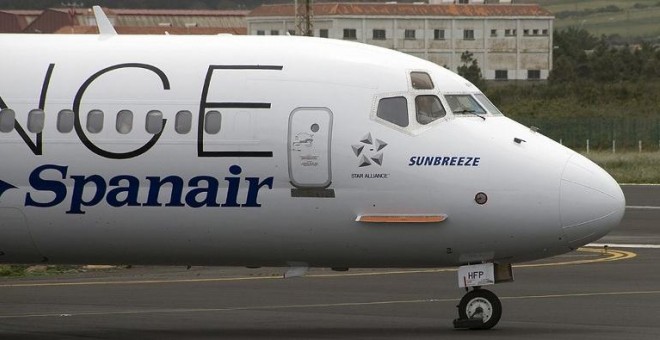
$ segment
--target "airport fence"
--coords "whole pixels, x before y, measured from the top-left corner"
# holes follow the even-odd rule
[[[612,118],[589,118],[571,117],[543,118],[527,117],[516,119],[523,124],[539,128],[539,132],[559,142],[568,147],[580,152],[601,151],[622,152],[626,151],[651,152],[656,151],[660,152],[660,117],[634,117]]]

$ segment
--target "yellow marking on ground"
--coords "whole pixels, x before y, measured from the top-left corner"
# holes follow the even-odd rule
[[[224,278],[190,279],[150,280],[110,281],[60,282],[30,283],[0,284],[0,288],[35,287],[78,286],[113,285],[159,284],[170,283],[194,283],[238,281],[269,280],[282,279],[282,276],[254,276],[250,277],[228,277]],[[554,266],[587,264],[616,261],[624,260],[633,258],[637,256],[635,253],[627,251],[610,249],[606,252],[602,249],[586,248],[581,248],[577,251],[595,254],[597,253],[605,256],[591,259],[544,263],[518,265],[514,265],[514,268],[530,268]],[[435,269],[405,270],[367,272],[355,273],[319,274],[306,275],[306,277],[315,278],[350,277],[358,277],[407,274],[428,273],[453,272],[457,271],[456,267]]]
[[[637,256],[637,254],[632,252],[620,250],[609,250],[605,251],[599,248],[579,248],[578,251],[582,252],[591,253],[595,253],[599,254],[606,255],[606,257],[601,257],[593,259],[578,260],[570,261],[559,262],[543,263],[535,264],[515,265],[514,268],[520,268],[543,267],[549,266],[572,265],[586,264],[595,263],[617,261],[622,260],[631,259]]]

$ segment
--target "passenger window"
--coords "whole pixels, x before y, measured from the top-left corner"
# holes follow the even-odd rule
[[[488,111],[493,114],[502,115],[502,113],[487,97],[483,94],[476,94],[475,96],[480,103],[484,106],[485,106]]]
[[[446,95],[445,97],[451,109],[454,114],[485,114],[486,112],[471,95]]]
[[[43,110],[39,109],[34,109],[29,112],[28,117],[28,130],[32,133],[42,133],[44,126],[45,114]]]
[[[175,131],[180,134],[186,134],[190,132],[192,124],[192,112],[185,110],[184,111],[180,111],[176,114],[175,123]]]
[[[216,134],[220,131],[221,127],[221,113],[217,111],[213,110],[206,113],[205,120],[205,129],[206,133],[211,134]]]
[[[429,90],[434,88],[434,85],[430,77],[427,73],[423,72],[411,72],[411,80],[412,86],[414,89],[425,90]]]
[[[445,116],[446,112],[440,101],[438,97],[433,95],[422,95],[416,97],[415,101],[416,107],[416,118],[418,123],[425,125]]]
[[[152,110],[147,113],[146,124],[146,129],[148,133],[153,134],[157,134],[162,131],[163,117],[162,112],[156,110]]]
[[[13,131],[15,123],[15,112],[11,109],[6,108],[1,110],[0,111],[0,132],[7,133]]]
[[[133,115],[132,111],[128,110],[122,110],[118,112],[116,123],[116,129],[118,133],[123,134],[127,134],[132,131],[133,119]]]
[[[61,110],[58,114],[57,124],[57,128],[60,133],[68,133],[72,131],[74,126],[74,113],[72,110],[68,110],[64,109],[66,110]]]
[[[384,98],[379,101],[377,112],[377,117],[378,117],[394,124],[403,127],[407,127],[409,124],[407,101],[405,97],[393,97],[389,98]]]
[[[104,113],[100,110],[91,110],[87,116],[87,122],[86,126],[88,131],[91,133],[99,133],[102,131],[104,123]]]

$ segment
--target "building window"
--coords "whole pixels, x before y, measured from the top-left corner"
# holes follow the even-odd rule
[[[528,29],[524,29],[523,31],[523,35],[526,36],[530,35],[529,34],[529,30]]]
[[[491,29],[491,37],[497,37],[497,30],[495,29]]]
[[[445,30],[443,29],[435,29],[434,32],[434,40],[444,40],[445,38]]]
[[[45,114],[43,110],[39,109],[34,109],[29,112],[28,117],[28,130],[32,133],[42,133],[44,126]]]
[[[548,29],[543,29],[542,31],[542,35],[547,36],[548,34]]]
[[[508,80],[508,70],[495,70],[495,80]]]
[[[344,29],[343,32],[343,38],[346,39],[354,40],[357,39],[357,34],[356,29]]]
[[[87,118],[86,127],[89,132],[94,134],[99,133],[103,130],[104,120],[104,113],[100,110],[92,110],[88,113]]]
[[[405,97],[392,97],[390,98],[384,98],[380,100],[378,105],[377,112],[377,117],[392,123],[398,126],[403,127],[407,127],[409,124],[407,101]]]
[[[539,30],[537,29],[535,29],[532,31],[534,36],[539,35]]]
[[[176,114],[175,121],[175,131],[179,134],[186,134],[191,131],[192,123],[192,112],[185,110],[180,111]]]
[[[271,30],[270,33],[270,35],[279,35],[279,30]]]
[[[257,35],[265,35],[265,31],[263,30],[257,30]]]
[[[116,129],[118,133],[123,134],[127,134],[131,132],[133,124],[133,113],[129,110],[122,110],[118,112],[116,119]]]
[[[416,39],[415,34],[416,36],[416,31],[412,29],[406,29],[404,32],[404,38],[407,39],[412,40]]]
[[[541,79],[540,74],[540,70],[528,70],[528,79],[533,80],[537,80]]]
[[[15,124],[15,113],[12,109],[8,109],[7,108],[0,110],[0,132],[6,133],[11,132],[13,131]]]
[[[288,34],[291,36],[295,36],[296,35],[296,31],[294,30],[288,30]]]
[[[373,32],[373,40],[385,40],[386,38],[386,31],[382,29],[374,29]]]
[[[327,38],[329,37],[329,33],[328,29],[320,29],[319,32],[319,36],[322,38]]]
[[[74,124],[74,113],[72,110],[68,110],[64,109],[66,110],[62,110],[58,113],[57,124],[57,130],[61,133],[69,133],[73,130]]]
[[[468,29],[464,30],[464,40],[474,40],[474,30],[466,30]]]
[[[456,3],[461,4],[469,4],[469,0],[458,0],[458,2]]]

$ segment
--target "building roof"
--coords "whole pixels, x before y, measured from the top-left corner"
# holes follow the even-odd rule
[[[181,10],[159,9],[118,9],[102,8],[111,21],[116,27],[156,27],[138,32],[125,34],[162,34],[166,31],[172,34],[215,34],[222,33],[245,34],[245,18],[250,11],[236,10]],[[82,26],[95,26],[94,14],[91,9],[83,8],[51,8],[40,12],[30,11],[21,14],[31,14],[42,13],[31,21],[13,13],[6,13],[0,12],[0,32],[54,33],[65,27],[65,31],[71,31],[71,27]],[[74,30],[84,30],[76,27]],[[128,31],[135,31],[132,28]]]
[[[171,34],[172,35],[211,35],[224,34],[243,35],[247,34],[247,29],[244,27],[235,27],[231,28],[219,27],[149,27],[123,26],[119,26],[114,28],[118,34],[130,34],[157,35]],[[69,25],[60,28],[53,33],[60,34],[98,34],[98,30],[96,26],[90,26]]]
[[[185,10],[163,9],[109,9],[109,14],[122,15],[154,16],[213,16],[211,17],[220,16],[247,16],[250,11],[244,10]]]
[[[2,9],[4,10],[0,10],[0,12],[1,12],[22,16],[39,16],[44,11],[40,10],[8,10]]]
[[[553,17],[552,13],[535,4],[495,4],[483,5],[469,4],[463,5],[445,4],[431,5],[427,4],[393,3],[315,3],[313,7],[314,16],[437,16],[462,17]],[[284,4],[276,4],[274,5],[263,5],[250,12],[249,17],[294,17],[294,5]]]
[[[244,10],[191,10],[169,9],[116,9],[104,7],[102,8],[106,15],[111,16],[117,15],[118,16],[198,16],[213,17],[236,16],[247,16],[250,11]],[[92,10],[88,8],[50,8],[49,10],[80,15],[91,14]]]

